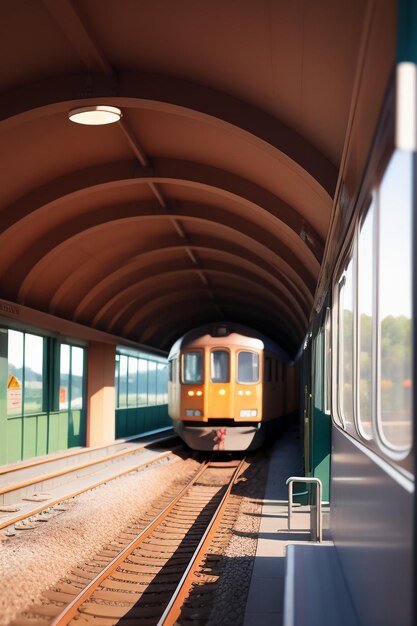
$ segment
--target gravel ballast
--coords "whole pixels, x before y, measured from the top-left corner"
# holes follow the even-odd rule
[[[199,467],[199,463],[191,459],[184,461],[176,456],[155,465],[109,482],[62,504],[63,512],[33,529],[18,533],[13,537],[1,536],[0,553],[0,626],[19,623],[19,619],[31,614],[30,607],[44,602],[43,593],[48,589],[61,587],[59,581],[71,580],[71,570],[90,560],[148,512],[152,509],[164,507],[162,495],[179,491],[181,487]],[[205,584],[205,607],[197,622],[209,626],[243,625],[246,601],[256,549],[262,500],[268,463],[263,455],[258,455],[233,490],[230,512],[226,514],[218,540],[214,542],[202,571],[209,574]],[[186,604],[192,612],[201,604],[201,600],[192,593]],[[185,622],[189,621],[184,614]]]
[[[198,463],[190,460],[184,463],[181,459],[174,457],[165,462],[114,480],[63,503],[63,512],[45,523],[39,524],[36,528],[19,533],[15,536],[7,537],[4,530],[1,536],[0,556],[0,626],[6,626],[21,612],[32,604],[41,602],[42,592],[49,588],[79,563],[92,557],[126,527],[149,509],[151,502],[157,500],[163,492],[177,481],[182,481]]]

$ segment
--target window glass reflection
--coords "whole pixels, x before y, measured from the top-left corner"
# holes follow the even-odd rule
[[[202,352],[186,352],[183,357],[183,383],[188,384],[201,384],[203,381],[203,373],[202,369],[203,365]]]
[[[24,414],[30,414],[42,412],[43,408],[43,351],[44,341],[42,337],[25,333],[24,366]]]
[[[258,382],[259,378],[259,357],[257,353],[246,351],[242,351],[238,353],[238,363],[237,382],[245,384],[250,383],[254,383]]]
[[[139,402],[139,406],[146,406],[148,403],[148,361],[145,359],[139,359],[138,374],[138,386]]]
[[[23,352],[24,336],[22,332],[10,330],[8,332],[8,378],[7,401],[7,413],[9,416],[22,415],[23,381],[23,362],[24,356]]]
[[[411,445],[412,427],[412,332],[411,283],[412,261],[412,153],[397,151],[393,156],[384,176],[379,192],[379,335],[380,371],[379,385],[381,433],[388,444],[396,448],[406,448]]]
[[[124,355],[120,355],[119,376],[119,399],[118,406],[121,408],[125,408],[127,405],[127,393],[128,371],[128,357]]]
[[[338,365],[339,373],[339,405],[344,424],[348,424],[353,422],[353,265],[351,260],[345,272],[339,288],[339,361]]]
[[[225,350],[213,350],[211,353],[211,381],[215,383],[222,383],[229,382],[229,352]]]
[[[371,418],[372,414],[372,370],[373,338],[372,334],[373,322],[373,308],[372,304],[373,292],[373,240],[374,206],[372,203],[360,230],[358,248],[358,367],[359,389],[359,424],[365,437],[370,438],[372,434]]]
[[[79,410],[83,408],[83,377],[84,355],[84,348],[73,346],[71,348],[72,355],[71,362],[71,405],[72,409],[77,409]]]
[[[128,357],[128,396],[127,403],[128,407],[136,407],[138,402],[138,359],[134,357]]]

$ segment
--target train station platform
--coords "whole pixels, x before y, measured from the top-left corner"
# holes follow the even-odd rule
[[[283,434],[270,448],[270,459],[267,483],[263,500],[257,547],[245,613],[244,626],[282,626],[284,611],[284,592],[287,548],[289,544],[311,544],[309,527],[310,519],[310,506],[294,506],[291,526],[292,530],[288,532],[288,489],[285,483],[288,477],[296,475],[303,476],[302,457],[302,443],[294,429]],[[323,507],[323,544],[332,544],[328,539],[326,507]]]

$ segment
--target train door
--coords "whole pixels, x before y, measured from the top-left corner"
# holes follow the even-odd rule
[[[230,418],[233,414],[231,386],[230,382],[231,378],[230,366],[231,362],[230,354],[229,350],[222,348],[217,348],[210,351],[209,356],[209,368],[208,368],[210,379],[208,387],[207,410],[207,416],[210,418],[215,418],[219,419]]]
[[[329,381],[327,374],[330,368],[330,358],[327,339],[329,337],[330,323],[329,309],[327,309],[325,319],[314,339],[313,346],[312,361],[313,381],[311,403],[311,418],[309,426],[310,436],[310,475],[320,479],[323,485],[322,500],[329,501],[330,467],[331,439],[331,423],[328,390]]]

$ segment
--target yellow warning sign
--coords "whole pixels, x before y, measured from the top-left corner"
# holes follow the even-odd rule
[[[12,374],[10,374],[8,380],[8,389],[21,389],[21,384],[19,380]]]
[[[10,373],[8,380],[7,401],[7,409],[8,415],[17,415],[21,413],[22,409],[22,392],[21,383],[17,377]]]

